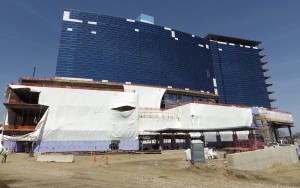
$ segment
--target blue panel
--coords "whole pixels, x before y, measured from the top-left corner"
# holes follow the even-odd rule
[[[259,115],[259,113],[260,115],[259,108],[255,107],[251,107],[252,114],[255,115]]]
[[[119,145],[119,149],[124,150],[139,150],[139,140],[121,140]]]
[[[213,78],[216,78],[218,87],[219,99],[220,103],[254,106],[271,107],[260,61],[259,50],[251,48],[240,47],[238,44],[234,46],[221,44],[189,34],[155,25],[136,21],[132,22],[125,19],[73,10],[66,10],[71,12],[71,18],[83,20],[83,23],[63,21],[56,72],[56,76],[61,77],[87,78],[97,80],[108,80],[114,82],[131,82],[134,84],[139,84],[178,88],[188,88],[192,90],[199,90],[208,91],[214,94]],[[88,21],[97,22],[98,25],[88,24]],[[166,107],[174,105],[166,103]],[[177,98],[174,102],[180,102]],[[72,27],[72,31],[67,30]],[[206,49],[207,44],[210,48]],[[96,34],[91,33],[94,30]]]
[[[4,148],[8,147],[9,148],[9,152],[20,152],[18,151],[17,150],[17,142],[15,141],[3,141],[2,145],[3,145]]]
[[[86,151],[105,151],[109,150],[109,144],[111,143],[110,139],[109,141],[105,140],[104,141],[100,140],[95,140],[97,141],[40,141],[36,142],[33,146],[33,151],[36,152],[67,152]]]
[[[299,158],[300,158],[300,146],[299,144],[296,148],[297,153]]]
[[[67,10],[71,12],[71,18],[83,20],[83,23],[63,21],[56,72],[56,76],[61,77],[66,77],[87,78],[97,80],[107,80],[115,82],[131,82],[136,84],[140,84],[179,88],[188,88],[194,90],[201,90],[213,92],[212,74],[214,76],[212,59],[210,50],[204,47],[199,47],[198,44],[205,45],[210,43],[207,40],[199,37],[193,37],[189,34],[174,30],[175,37],[172,37],[172,32],[160,26],[139,22],[130,22],[124,19],[72,10]],[[97,25],[88,24],[87,21],[92,21],[97,22]],[[67,28],[72,28],[72,31],[68,31]],[[96,31],[96,34],[92,34],[91,31]]]
[[[178,101],[181,103],[186,103],[192,101],[193,101],[193,97],[191,96],[182,95],[178,95]]]
[[[215,42],[211,42],[211,49],[214,66],[215,76],[217,81],[219,97],[219,102],[222,103],[242,105],[249,106],[256,106],[269,108],[271,107],[266,86],[259,55],[259,51],[257,49],[241,47],[238,45],[233,46],[229,45],[221,44]],[[222,48],[222,51],[218,50]]]

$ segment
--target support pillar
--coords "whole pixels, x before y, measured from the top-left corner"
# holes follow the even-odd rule
[[[203,132],[201,132],[200,135],[200,139],[204,144],[205,146],[205,136]]]
[[[233,144],[235,147],[235,143],[238,138],[237,133],[236,135],[236,131],[233,131],[232,137],[233,139]]]
[[[190,137],[189,133],[185,133],[185,137],[184,135],[185,139],[185,149],[191,148],[190,147]]]
[[[220,132],[216,132],[216,138],[217,144],[217,148],[221,148],[222,146],[222,144]]]
[[[273,125],[273,129],[275,137],[276,142],[279,143],[278,140],[278,136],[277,131]]]
[[[249,130],[248,139],[253,140],[255,139],[254,134],[252,130]]]
[[[143,145],[143,140],[142,138],[140,142],[141,146],[141,150],[143,151],[144,150]]]
[[[159,150],[163,150],[164,149],[163,136],[161,132],[159,135]]]
[[[291,127],[289,125],[288,128],[291,140],[291,143],[294,144],[292,136]]]
[[[171,149],[176,149],[176,142],[175,135],[176,134],[172,133],[171,140]]]
[[[159,148],[159,144],[158,139],[159,139],[156,135],[155,138],[155,145],[154,149],[158,149]]]

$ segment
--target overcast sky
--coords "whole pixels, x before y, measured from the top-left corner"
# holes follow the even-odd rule
[[[267,81],[274,84],[270,89],[276,92],[270,96],[278,100],[272,103],[272,107],[277,107],[281,110],[292,112],[295,121],[296,131],[300,131],[300,115],[299,111],[300,99],[300,73],[300,1],[296,0],[283,1],[279,0],[251,0],[246,1],[236,0],[217,1],[213,0],[150,0],[112,0],[106,1],[94,0],[0,0],[0,90],[4,91],[6,85],[12,82],[17,82],[21,76],[32,76],[33,68],[36,67],[36,77],[54,77],[57,59],[63,11],[64,8],[73,9],[113,16],[135,19],[141,12],[155,17],[155,24],[172,28],[202,37],[209,33],[214,33],[262,41],[261,47],[265,49],[262,53],[266,55],[264,61],[270,62],[265,66],[271,70],[266,73],[272,77]],[[0,123],[4,118],[4,105],[0,106]],[[4,102],[4,98],[1,94],[0,101]]]

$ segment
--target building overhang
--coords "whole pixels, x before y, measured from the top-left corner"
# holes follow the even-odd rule
[[[188,129],[174,128],[170,128],[155,130],[145,130],[145,132],[160,133],[197,133],[202,132],[200,133],[209,132],[217,132],[234,131],[247,131],[256,130],[260,128],[245,126],[236,126],[238,127],[233,127],[215,128],[211,128],[193,129]]]

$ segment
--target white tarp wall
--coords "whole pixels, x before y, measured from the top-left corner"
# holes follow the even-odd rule
[[[199,126],[204,128],[203,125],[207,128],[224,128],[229,127],[248,126],[250,127],[252,123],[252,112],[250,108],[244,108],[233,106],[222,106],[216,105],[194,104],[190,104],[191,106],[191,114],[192,118],[193,126],[197,127]]]
[[[247,108],[243,108],[232,106],[224,106],[204,104],[196,104],[192,103],[186,105],[173,108],[168,110],[162,111],[152,111],[140,112],[140,122],[142,118],[146,122],[139,128],[146,130],[154,130],[166,128],[177,128],[190,129],[221,128],[232,127],[247,126],[251,126],[252,120],[252,116],[251,109]],[[147,122],[148,119],[152,119],[151,121],[154,122],[154,121],[159,122],[161,118],[165,121],[161,124],[167,124],[164,126],[157,126],[149,121],[148,123]],[[147,126],[144,124],[149,124]],[[151,117],[151,113],[153,114]]]
[[[182,124],[182,128],[189,129],[222,128],[231,127],[248,126],[250,127],[252,123],[252,113],[250,108],[244,108],[233,106],[226,106],[203,104],[196,104],[192,103],[186,105],[168,110],[171,111],[179,111],[179,118]],[[232,141],[232,131],[222,132],[220,133],[222,141]],[[205,140],[208,141],[212,141],[212,142],[216,141],[216,133],[205,133]],[[246,139],[248,132],[246,131],[238,131],[237,134],[239,139]]]
[[[139,94],[139,107],[144,108],[149,108],[160,109],[161,101],[166,89],[162,88],[149,87],[141,86],[127,85],[123,85],[125,93],[126,92],[134,92]]]
[[[90,90],[42,87],[25,87],[36,91],[40,91],[39,104],[50,106],[37,126],[36,131],[30,134],[29,136],[36,137],[40,140],[47,141],[66,141],[70,140],[74,141],[79,140],[110,140],[135,139],[138,135],[138,93],[103,91]],[[128,111],[120,111],[112,109],[124,106],[129,106],[134,108]],[[24,86],[11,85],[10,88],[19,88]]]
[[[280,122],[293,123],[293,119],[291,114],[289,113],[276,111],[272,111],[265,108],[259,108],[260,115],[261,114],[265,114],[267,119],[270,119],[275,120]]]
[[[139,126],[140,134],[143,134],[145,130],[156,130],[170,128],[181,128],[182,126],[177,114],[170,112],[163,111],[159,110],[140,110],[139,113]]]
[[[181,127],[178,124],[180,123],[178,119],[175,114],[165,113],[164,112],[160,110],[161,101],[166,89],[162,88],[148,87],[144,86],[124,85],[123,85],[125,93],[126,92],[131,92],[138,93],[139,95],[139,108],[140,106],[139,114],[139,134],[143,134],[145,130],[157,130],[167,128]]]
[[[193,103],[162,111],[151,112],[149,111],[144,112],[140,111],[139,125],[141,133],[145,130],[156,130],[168,128],[197,129],[222,128],[231,127],[248,126],[250,127],[252,123],[252,113],[250,108],[244,108],[233,106],[224,106],[204,104],[198,104]],[[232,141],[232,132],[223,132],[220,134],[223,141]],[[206,141],[216,141],[216,133],[205,133]],[[242,131],[238,133],[238,138],[241,139],[247,138],[248,131]]]
[[[225,106],[205,104],[196,104],[193,103],[171,109],[164,112],[170,112],[177,113],[182,124],[182,128],[188,129],[209,128],[221,128],[232,127],[247,126],[251,126],[252,120],[252,113],[250,108],[242,108],[234,106]]]
[[[170,128],[198,129],[205,128],[221,128],[226,127],[247,126],[251,126],[252,120],[252,116],[251,109],[235,107],[236,106],[223,106],[203,104],[193,104],[193,103],[163,111],[159,110],[140,109],[139,116],[139,130],[140,134],[143,134],[145,130],[156,130]],[[159,88],[149,87],[129,85],[124,85],[124,90],[128,92],[135,92],[139,94],[139,108],[150,108],[159,109],[163,95],[167,89]],[[232,140],[232,132],[225,133],[221,133],[222,140]],[[215,133],[207,133],[207,138],[215,139]],[[243,131],[239,138],[246,137],[242,136],[248,133]]]
[[[224,141],[233,141],[233,137],[232,136],[233,132],[231,131],[227,131],[225,132],[220,132],[221,140]],[[216,133],[212,132],[208,132],[210,133],[204,133],[205,137],[205,141],[208,142],[214,142],[218,141],[216,139]],[[239,131],[236,133],[238,137],[238,139],[248,139],[248,131]]]

